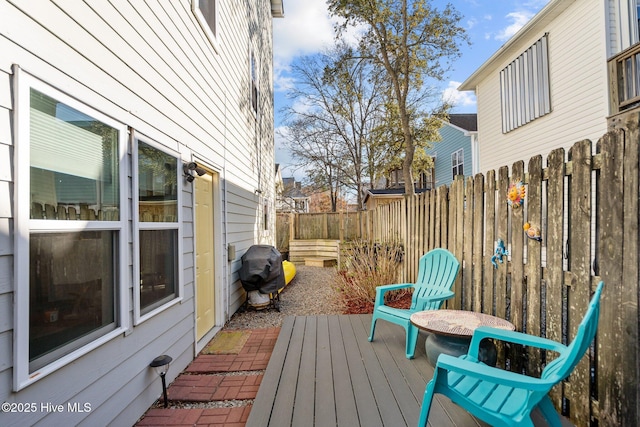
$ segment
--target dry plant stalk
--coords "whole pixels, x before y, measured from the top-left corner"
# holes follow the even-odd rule
[[[342,296],[348,309],[353,312],[356,307],[358,312],[372,312],[377,286],[396,283],[403,256],[403,249],[401,245],[394,243],[375,244],[363,241],[355,241],[347,252],[347,260],[343,269],[339,270],[336,285],[336,289]]]

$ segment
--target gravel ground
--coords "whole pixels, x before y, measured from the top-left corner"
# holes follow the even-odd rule
[[[312,267],[303,265],[296,265],[296,275],[292,282],[280,293],[280,312],[272,308],[261,310],[255,310],[251,308],[245,311],[241,310],[235,313],[225,327],[225,329],[250,329],[274,327],[280,327],[285,317],[291,315],[317,315],[342,314],[342,310],[333,287],[337,274],[335,268]]]

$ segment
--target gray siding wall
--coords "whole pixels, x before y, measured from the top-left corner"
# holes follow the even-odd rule
[[[216,285],[221,287],[216,325],[221,326],[245,299],[238,278],[241,254],[254,243],[274,244],[275,212],[273,146],[272,27],[269,0],[220,1],[218,50],[211,45],[193,14],[190,0],[158,1],[0,0],[0,179],[0,402],[90,403],[91,412],[54,414],[44,411],[16,416],[0,413],[0,425],[132,425],[162,392],[158,376],[147,366],[156,355],[169,354],[175,359],[167,376],[170,383],[195,357],[194,242],[197,235],[194,222],[192,184],[181,181],[183,196],[181,225],[183,232],[183,301],[133,327],[133,284],[128,284],[127,298],[131,326],[127,332],[17,392],[13,392],[13,291],[18,288],[28,292],[28,283],[14,283],[13,211],[14,146],[26,141],[13,140],[12,66],[16,65],[26,72],[182,155],[182,161],[201,160],[220,176],[220,217],[216,219],[220,232],[215,241],[217,262]],[[259,104],[257,116],[250,107],[249,53],[253,48],[258,63]],[[130,282],[133,275],[131,225],[125,237],[129,243],[127,277]],[[228,244],[236,245],[236,259],[228,263],[226,251]],[[263,210],[266,203],[269,217],[265,228]],[[123,189],[131,196],[130,184]]]

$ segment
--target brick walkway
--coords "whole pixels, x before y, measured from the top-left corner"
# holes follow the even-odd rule
[[[169,426],[173,427],[206,426],[244,427],[250,413],[252,400],[256,395],[279,333],[280,328],[250,330],[251,335],[239,353],[219,355],[201,354],[168,387],[169,408],[150,408],[136,426]],[[189,409],[180,407],[185,403],[221,402],[232,400],[246,400],[247,404],[243,406],[211,408],[199,408]]]

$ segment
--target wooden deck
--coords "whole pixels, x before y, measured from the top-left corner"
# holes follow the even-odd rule
[[[348,426],[416,426],[426,382],[433,376],[433,368],[427,363],[424,348],[424,334],[419,337],[415,359],[409,361],[405,356],[405,336],[402,327],[383,321],[377,322],[375,341],[371,343],[367,340],[372,315],[329,316],[287,317],[284,322],[248,420],[247,427],[264,426]],[[466,427],[484,425],[444,397],[436,394],[430,417],[429,424],[435,427],[459,426]]]

